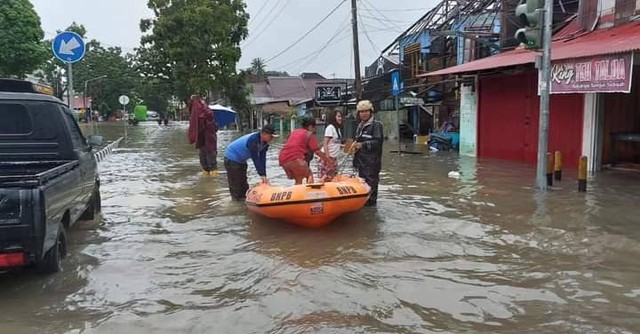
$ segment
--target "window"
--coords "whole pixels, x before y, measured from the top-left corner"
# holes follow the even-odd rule
[[[29,112],[25,105],[14,103],[0,103],[0,125],[0,135],[27,135],[33,132],[32,122]]]
[[[70,131],[70,137],[71,137],[74,149],[82,149],[86,147],[86,143],[84,138],[78,126],[74,117],[67,112],[64,112],[64,117],[68,127]]]

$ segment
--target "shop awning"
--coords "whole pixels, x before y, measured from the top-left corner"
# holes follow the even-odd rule
[[[613,54],[640,50],[640,22],[631,22],[621,26],[593,31],[571,36],[567,36],[553,42],[551,56],[552,60],[559,60]],[[535,62],[536,52],[524,49],[517,49],[493,56],[444,69],[419,75],[418,77],[422,77],[476,72],[491,69],[526,64]]]

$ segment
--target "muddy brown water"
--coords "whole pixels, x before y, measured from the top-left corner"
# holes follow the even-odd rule
[[[563,182],[546,195],[539,195],[532,189],[534,170],[527,165],[462,158],[447,152],[400,156],[387,152],[397,148],[391,141],[385,147],[379,206],[348,215],[322,230],[307,230],[248,214],[243,205],[230,201],[225,177],[201,179],[196,151],[186,143],[186,124],[173,123],[168,127],[146,122],[128,129],[127,138],[101,165],[103,216],[95,221],[77,223],[70,231],[69,255],[60,274],[41,277],[26,269],[0,275],[0,333],[531,333],[640,333],[640,175],[632,173],[606,172],[593,179],[587,194],[576,193],[575,173],[566,171]],[[270,152],[268,167],[273,184],[288,184],[277,164],[278,142]],[[97,129],[108,141],[123,136],[122,125],[102,124]],[[221,147],[237,134],[220,132]],[[446,177],[451,170],[460,171],[460,179]],[[251,181],[259,180],[252,172]]]

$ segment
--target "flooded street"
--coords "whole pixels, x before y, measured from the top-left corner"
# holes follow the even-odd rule
[[[325,229],[308,230],[247,214],[244,204],[230,201],[225,174],[217,178],[201,178],[196,150],[187,144],[186,123],[160,127],[152,122],[128,128],[127,137],[101,164],[103,218],[77,224],[69,231],[69,252],[61,274],[43,277],[29,271],[13,272],[0,276],[0,333],[521,333],[638,333],[640,324],[640,174],[606,171],[590,183],[588,194],[577,193],[576,172],[566,171],[562,184],[543,197],[532,190],[535,169],[519,164],[469,159],[446,153],[401,156],[385,152],[378,205],[343,217]],[[269,151],[268,174],[273,184],[290,184],[276,161],[282,138]],[[122,124],[109,124],[97,128],[108,143],[124,135]],[[237,134],[220,132],[219,167],[224,143]],[[250,184],[259,180],[250,164]],[[460,179],[446,177],[452,169],[460,172]],[[393,142],[386,142],[385,151],[397,149]]]

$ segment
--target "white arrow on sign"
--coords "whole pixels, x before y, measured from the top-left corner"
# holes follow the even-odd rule
[[[119,98],[119,100],[120,104],[125,105],[126,105],[130,102],[129,97],[125,95],[121,95]]]
[[[75,37],[72,37],[68,42],[62,41],[60,45],[59,52],[60,54],[67,55],[74,55],[74,50],[82,46],[80,44],[78,41]]]
[[[399,81],[395,80],[393,81],[393,85],[392,89],[395,91],[399,91],[400,89],[399,84],[398,86],[398,82]]]

